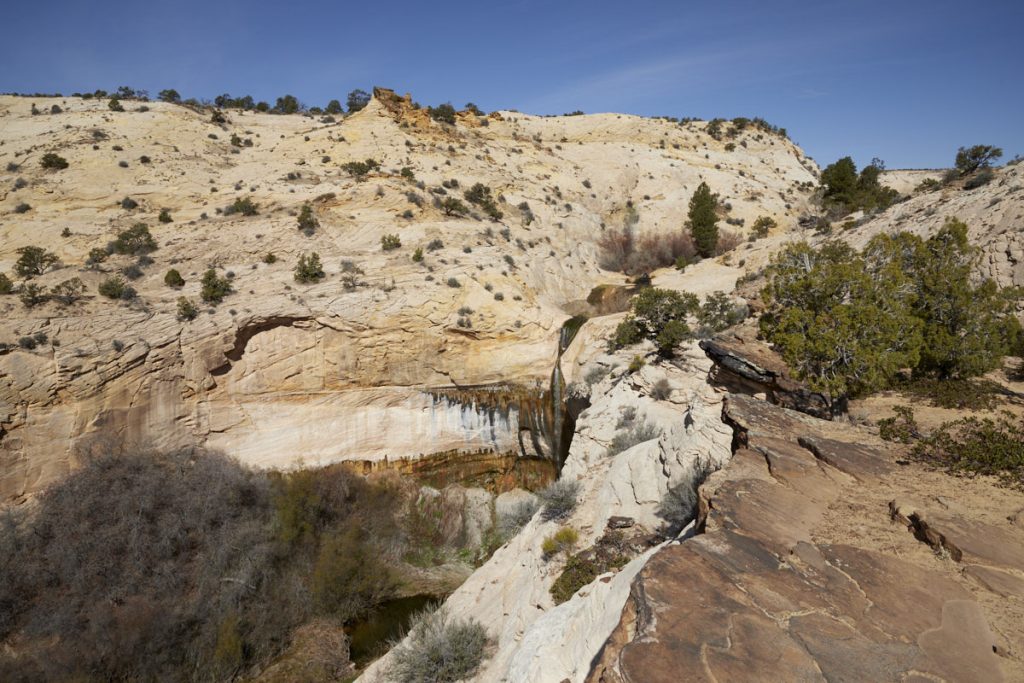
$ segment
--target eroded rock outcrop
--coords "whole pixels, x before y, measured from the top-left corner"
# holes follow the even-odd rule
[[[735,456],[724,469],[712,475],[702,489],[704,534],[658,551],[637,575],[624,614],[588,679],[595,682],[676,681],[682,672],[688,681],[848,680],[853,681],[1006,681],[1006,662],[995,654],[1001,642],[976,596],[952,576],[916,565],[891,553],[847,543],[819,541],[829,510],[858,496],[858,488],[870,486],[893,474],[893,458],[867,435],[851,427],[814,419],[747,396],[729,395],[724,405],[723,418],[736,429]],[[1013,590],[1012,581],[986,573],[999,590]]]

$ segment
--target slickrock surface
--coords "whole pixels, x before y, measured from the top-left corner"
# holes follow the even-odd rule
[[[830,422],[778,407],[753,396],[729,394],[722,415],[735,431],[733,458],[725,468],[711,475],[701,490],[703,534],[658,551],[637,575],[622,617],[588,679],[603,683],[634,681],[1024,681],[1024,530],[1014,516],[1024,503],[1019,495],[982,479],[956,479],[901,460],[891,445],[848,423]],[[928,506],[908,501],[924,497]]]

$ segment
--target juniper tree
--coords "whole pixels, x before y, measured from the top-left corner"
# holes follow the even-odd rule
[[[702,181],[690,201],[688,214],[690,231],[698,254],[703,257],[710,257],[714,255],[718,239],[717,216],[716,212],[717,204],[717,196],[712,194],[707,184]]]

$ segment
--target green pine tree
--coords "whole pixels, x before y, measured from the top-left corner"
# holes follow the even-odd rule
[[[703,257],[713,257],[717,245],[718,235],[716,207],[717,209],[717,196],[712,194],[707,184],[702,181],[690,201],[688,217],[690,229],[698,254]]]

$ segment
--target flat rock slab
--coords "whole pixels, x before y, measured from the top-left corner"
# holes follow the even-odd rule
[[[931,511],[905,500],[895,500],[890,503],[890,510],[893,518],[905,523],[918,538],[935,548],[944,548],[957,562],[970,562],[1009,568],[1024,572],[1024,531],[1016,527],[1005,529],[982,522],[940,512]]]
[[[605,672],[616,671],[623,681],[861,681],[934,680],[968,683],[1003,680],[997,656],[993,652],[994,639],[977,604],[964,589],[950,579],[885,555],[848,546],[803,547],[804,552],[819,552],[825,563],[815,567],[801,561],[785,562],[758,541],[731,531],[711,532],[683,544],[666,548],[650,560],[633,585],[635,636],[620,649],[606,651],[592,674],[591,681],[616,680]]]
[[[758,399],[740,394],[729,394],[723,404],[723,419],[739,432],[737,436],[741,443],[752,436],[767,436],[796,441],[798,434],[818,431],[823,421],[798,412],[779,407]]]
[[[1003,597],[1011,597],[1024,598],[1024,578],[1002,570],[975,564],[965,566],[965,574],[978,582],[988,590]]]
[[[845,442],[818,436],[807,435],[798,437],[798,443],[812,452],[816,457],[843,472],[852,476],[862,483],[870,483],[890,473],[893,469],[884,452],[861,444]]]

